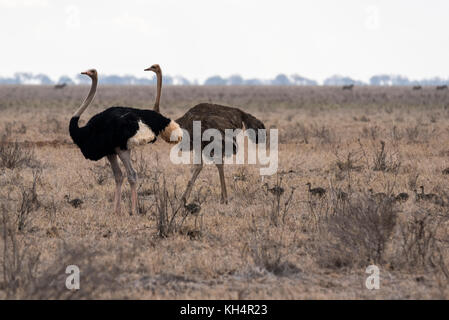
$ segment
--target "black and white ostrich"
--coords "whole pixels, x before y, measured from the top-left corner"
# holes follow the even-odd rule
[[[90,119],[85,126],[80,128],[78,124],[80,117],[94,98],[98,81],[97,71],[93,69],[80,73],[90,77],[92,82],[89,94],[70,120],[69,131],[73,141],[80,149],[85,158],[94,161],[107,157],[111,165],[116,182],[115,199],[115,213],[120,215],[121,207],[121,188],[123,177],[119,166],[118,157],[122,161],[126,169],[128,179],[131,189],[131,214],[136,213],[137,201],[137,175],[131,164],[130,150],[136,146],[153,143],[159,135],[168,143],[178,143],[182,138],[182,131],[177,123],[152,110],[142,110],[125,107],[111,107],[97,114]]]
[[[214,104],[206,103],[202,103],[193,107],[189,110],[181,117],[175,121],[180,127],[188,132],[190,137],[190,150],[193,150],[193,121],[201,121],[201,136],[206,129],[217,129],[225,137],[225,129],[243,129],[243,125],[247,129],[253,129],[256,134],[254,142],[262,141],[261,137],[257,137],[258,129],[265,129],[264,124],[259,120],[250,114],[243,111],[237,108]],[[200,164],[194,164],[192,172],[192,176],[182,197],[182,200],[185,204],[190,195],[194,184],[203,167],[202,161]],[[153,110],[159,112],[159,106],[162,83],[162,72],[160,66],[156,64],[144,70],[156,72],[157,80],[157,92],[156,101]],[[215,164],[219,173],[221,188],[221,203],[227,203],[228,201],[224,173],[224,167],[223,162]],[[201,141],[201,151],[209,143]],[[223,140],[223,151],[224,149],[224,139]],[[236,148],[233,149],[235,154]]]

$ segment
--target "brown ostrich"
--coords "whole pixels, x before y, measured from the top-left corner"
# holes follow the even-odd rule
[[[400,193],[394,197],[395,201],[404,202],[405,202],[409,199],[409,195],[407,193],[403,192]]]
[[[311,189],[311,184],[309,181],[307,184],[309,193],[313,196],[318,196],[319,198],[323,197],[326,193],[326,191],[325,189],[320,187],[312,188]]]
[[[254,142],[258,143],[262,139],[257,136],[257,129],[265,129],[264,124],[259,120],[250,114],[243,111],[237,108],[208,103],[200,103],[189,110],[175,122],[180,125],[180,127],[188,132],[190,137],[190,150],[193,150],[193,121],[201,121],[201,136],[206,129],[217,129],[224,137],[225,133],[225,129],[252,129],[256,132],[256,137]],[[193,165],[192,176],[182,197],[182,200],[185,204],[189,197],[195,182],[203,167],[202,160],[201,163]],[[144,70],[155,72],[157,77],[157,92],[156,101],[153,110],[159,112],[159,106],[162,84],[162,73],[160,65],[156,64]],[[228,203],[225,179],[223,160],[220,164],[216,163],[220,179],[221,187],[221,203]],[[201,151],[209,143],[201,141]],[[224,146],[224,138],[223,140],[223,148]]]
[[[68,85],[65,83],[62,83],[54,85],[54,89],[62,89],[66,87]]]
[[[443,204],[443,202],[441,198],[437,195],[433,193],[427,193],[427,195],[424,191],[424,186],[420,186],[421,190],[421,196],[423,200],[431,202],[437,204]]]

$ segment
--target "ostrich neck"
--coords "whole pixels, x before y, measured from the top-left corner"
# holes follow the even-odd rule
[[[77,111],[73,114],[73,117],[80,117],[81,115],[91,103],[95,95],[98,81],[97,77],[93,77],[92,80],[91,87],[88,95]]]
[[[153,110],[157,112],[159,112],[159,106],[161,94],[162,80],[162,74],[160,70],[156,75],[157,75],[157,92],[156,99]]]

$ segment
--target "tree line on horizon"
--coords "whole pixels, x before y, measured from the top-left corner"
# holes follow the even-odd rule
[[[217,75],[209,77],[203,82],[191,81],[181,76],[177,76],[173,77],[169,75],[162,76],[164,85],[198,85],[215,86],[220,85],[224,86],[229,85],[264,85],[293,86],[297,85],[302,86],[316,86],[320,84],[316,81],[296,74],[291,75],[279,74],[275,78],[266,80],[255,78],[245,79],[239,75],[233,75],[227,78]],[[426,86],[435,86],[449,84],[449,78],[445,79],[437,77],[419,80],[411,80],[404,76],[381,74],[372,76],[368,83],[345,76],[336,75],[326,78],[322,84],[326,86],[337,86],[352,85],[361,86],[365,85],[382,86],[413,86],[417,85]],[[89,79],[81,75],[77,75],[73,78],[66,75],[62,76],[56,81],[44,74],[34,74],[26,72],[18,72],[12,77],[0,77],[0,84],[27,84],[46,85],[65,84],[69,85],[84,84],[89,84]],[[107,85],[152,85],[156,84],[156,77],[150,78],[141,78],[130,75],[121,76],[117,75],[103,75],[99,77],[100,83]]]

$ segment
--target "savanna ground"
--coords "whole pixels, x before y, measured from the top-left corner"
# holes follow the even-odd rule
[[[68,121],[87,93],[88,87],[68,87],[62,90],[36,86],[1,86],[0,91],[0,204],[0,298],[41,298],[236,299],[449,299],[449,210],[447,206],[448,176],[442,173],[449,164],[449,92],[427,88],[417,91],[407,88],[356,87],[352,92],[329,87],[164,87],[161,112],[175,119],[199,102],[211,102],[240,107],[264,121],[268,128],[279,128],[279,174],[261,178],[258,165],[230,165],[225,168],[229,205],[220,205],[220,185],[216,166],[206,166],[200,174],[189,202],[199,204],[202,210],[196,215],[189,214],[177,204],[191,174],[189,165],[174,165],[169,160],[170,145],[159,141],[141,148],[133,155],[139,178],[139,215],[129,216],[129,185],[124,181],[123,216],[113,215],[114,179],[106,160],[95,162],[85,160],[68,135]],[[154,87],[108,87],[100,86],[93,104],[82,117],[82,122],[109,106],[122,105],[146,108],[154,103]],[[65,288],[67,265],[77,265],[81,271],[81,289],[73,293]],[[368,290],[365,285],[367,266],[373,264],[380,268],[380,290]],[[308,195],[306,182],[328,189],[323,199]],[[417,202],[414,192],[420,185],[437,197]],[[393,201],[390,195],[405,191],[411,197],[405,202]],[[265,183],[271,188],[277,185],[285,190],[281,196],[266,191]],[[348,195],[348,200],[338,197],[342,190]],[[382,191],[387,197],[374,197]]]

